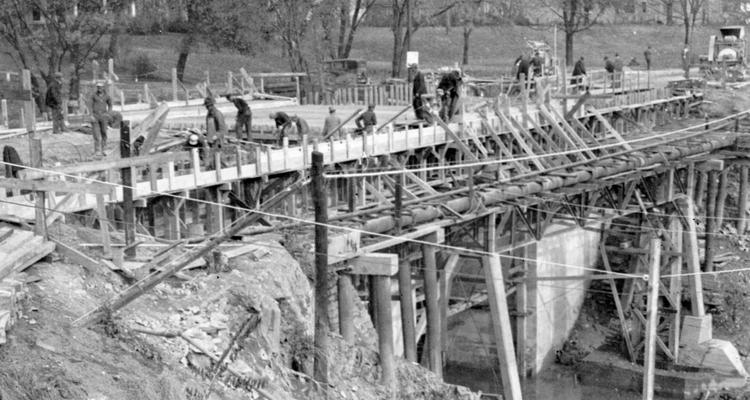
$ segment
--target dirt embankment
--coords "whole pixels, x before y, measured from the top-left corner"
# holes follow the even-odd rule
[[[98,400],[132,399],[179,400],[259,398],[256,387],[276,399],[381,399],[388,396],[386,389],[379,384],[380,372],[378,356],[369,340],[351,345],[332,332],[329,356],[330,384],[325,386],[310,379],[314,349],[312,343],[312,288],[300,265],[274,237],[253,241],[256,251],[229,260],[226,271],[210,273],[203,269],[189,271],[180,279],[174,278],[161,284],[116,314],[109,323],[86,328],[75,328],[71,322],[127,286],[120,276],[105,269],[90,271],[55,256],[28,269],[29,279],[21,317],[9,334],[9,343],[0,347],[0,399],[25,400],[79,399]],[[479,399],[468,390],[445,384],[421,367],[403,362],[398,365],[398,384],[395,399]],[[252,317],[256,323],[248,334],[238,338],[227,359],[228,368],[217,372],[212,358],[221,355],[241,326]],[[356,322],[360,339],[377,336],[368,320]],[[141,331],[180,333],[192,341],[145,334]],[[139,248],[139,258],[146,260],[154,252]],[[365,306],[358,302],[360,318],[367,318]],[[73,230],[62,230],[70,236]]]

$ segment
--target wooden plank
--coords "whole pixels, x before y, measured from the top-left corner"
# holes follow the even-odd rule
[[[658,313],[661,257],[660,253],[661,247],[661,240],[655,236],[650,239],[651,255],[651,260],[648,285],[648,296],[647,307],[648,313],[646,327],[646,339],[644,359],[644,370],[642,398],[645,400],[653,400],[654,392],[654,380],[656,351],[656,347],[658,320]],[[636,309],[636,313],[641,312]]]
[[[498,356],[499,368],[501,375],[504,398],[510,400],[522,400],[522,394],[513,341],[511,324],[506,296],[505,284],[499,254],[483,257],[483,268],[485,273],[492,319],[493,331]]]
[[[388,204],[390,203],[385,195],[379,190],[370,183],[365,180],[364,182],[366,190],[377,199],[379,203]]]
[[[452,138],[452,143],[456,144],[461,152],[471,161],[475,162],[480,160],[478,158],[456,133],[444,122],[437,116],[433,112],[433,117],[437,124],[442,127],[448,137]]]
[[[140,154],[148,154],[150,151],[169,112],[169,107],[166,103],[162,103],[158,108],[153,111],[137,126],[133,135],[132,134],[133,141],[140,136],[146,137],[140,150]]]
[[[595,154],[589,150],[587,144],[582,140],[568,123],[564,119],[555,117],[550,110],[543,106],[539,106],[539,111],[543,118],[545,118],[555,131],[568,143],[574,148],[582,151],[587,157],[592,159],[597,158]]]
[[[490,123],[486,120],[486,116],[483,116],[482,123],[486,129],[489,134],[490,138],[494,141],[500,150],[502,157],[509,159],[514,166],[521,172],[526,172],[530,171],[526,166],[515,160],[516,156],[512,152],[504,143]],[[537,160],[531,160],[534,161],[539,161]]]
[[[13,178],[0,178],[0,188],[37,191],[71,193],[78,193],[101,194],[112,195],[116,186],[99,183],[83,183],[60,181],[48,181],[28,180]]]
[[[548,168],[545,161],[543,163],[543,159],[534,153],[532,149],[521,135],[518,129],[517,130],[512,121],[506,116],[503,113],[496,109],[495,112],[504,124],[509,130],[520,147],[528,156],[533,157],[531,160],[541,171]]]
[[[97,272],[98,269],[102,268],[103,264],[102,264],[78,250],[56,239],[52,238],[49,241],[55,244],[55,251],[69,260],[74,263],[80,265],[90,272]]]
[[[697,238],[697,229],[695,221],[695,209],[694,202],[689,198],[683,198],[678,200],[683,211],[687,225],[684,234],[683,245],[686,247],[685,252],[685,257],[688,270],[691,301],[691,310],[693,316],[701,317],[705,315],[700,264],[698,239]]]
[[[54,171],[46,171],[24,170],[19,171],[19,179],[38,179],[46,177],[60,175],[77,174],[91,172],[96,172],[114,169],[145,166],[152,164],[162,164],[171,161],[173,162],[190,160],[190,153],[186,151],[184,152],[173,152],[120,159],[79,163],[74,165],[56,167]]]
[[[604,245],[603,239],[600,245],[600,252],[605,270],[610,274],[608,279],[618,317],[620,322],[621,332],[626,344],[630,361],[635,363],[636,359],[636,356],[634,348],[628,328],[629,324],[625,316],[623,308],[620,299],[615,280],[612,277],[612,272],[607,253],[607,249]]]
[[[390,160],[391,165],[397,168],[409,179],[426,192],[431,195],[438,194],[438,191],[434,189],[431,185],[420,178],[415,174],[407,169],[406,166],[401,164],[391,157]]]

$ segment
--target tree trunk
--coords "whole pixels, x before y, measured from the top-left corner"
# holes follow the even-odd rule
[[[176,67],[177,73],[177,77],[179,81],[184,82],[184,74],[186,66],[187,60],[193,45],[196,39],[194,34],[188,34],[183,37],[180,46],[180,50]]]
[[[118,60],[119,54],[120,31],[117,27],[114,27],[110,35],[110,38],[108,48],[108,56],[114,60]],[[119,24],[115,24],[116,26]]]
[[[469,65],[470,38],[473,28],[471,25],[465,25],[463,31],[463,52],[462,65]]]
[[[673,10],[673,0],[667,0],[669,1],[665,1],[665,7],[666,25],[673,25],[674,23]]]
[[[574,32],[565,32],[565,57],[566,65],[571,67],[574,63],[574,53],[573,55],[574,47]]]
[[[337,44],[337,58],[348,58],[348,54],[345,54],[345,51],[347,43],[347,32],[349,28],[349,11],[348,0],[345,0],[341,2],[340,8],[339,23],[339,28]]]
[[[398,31],[394,31],[394,41],[392,63],[392,77],[397,78],[401,76],[402,72],[402,60],[401,56],[403,47],[402,34],[403,29],[399,29]]]

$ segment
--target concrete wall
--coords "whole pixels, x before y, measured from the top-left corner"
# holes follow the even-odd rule
[[[566,340],[577,319],[585,297],[585,290],[589,285],[583,280],[563,280],[561,281],[538,281],[536,292],[536,308],[533,313],[536,345],[533,351],[534,365],[537,373],[553,359],[556,351]],[[593,230],[585,230],[575,225],[556,224],[547,229],[542,240],[537,245],[537,260],[536,273],[537,277],[579,275],[592,273],[577,267],[596,268],[600,233]]]

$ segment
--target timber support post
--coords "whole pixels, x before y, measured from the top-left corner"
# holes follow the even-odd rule
[[[705,233],[705,252],[703,270],[707,272],[713,271],[714,250],[715,234],[717,230],[716,219],[718,183],[718,176],[719,172],[712,170],[707,172],[707,203],[705,215],[706,216]]]
[[[737,232],[740,235],[744,235],[747,225],[747,209],[748,187],[748,167],[747,165],[740,166],[739,187],[738,209]]]
[[[315,307],[314,344],[315,348],[314,359],[314,379],[324,384],[328,383],[328,332],[330,328],[328,316],[328,247],[328,232],[327,199],[325,191],[324,164],[324,158],[323,153],[315,151],[312,155],[312,166],[311,173],[315,215]]]
[[[136,250],[135,246],[131,246],[135,241],[136,226],[135,211],[133,200],[133,180],[132,167],[121,168],[121,180],[123,187],[123,226],[125,233],[125,241],[127,246],[124,255],[131,258],[136,256]],[[131,157],[130,121],[122,121],[120,132],[120,155],[122,159]]]
[[[404,350],[404,356],[407,361],[413,362],[417,362],[416,335],[413,292],[412,283],[411,266],[408,260],[401,260],[399,264],[398,278],[399,282],[399,291],[403,340]]]
[[[650,252],[651,260],[648,278],[647,320],[644,352],[644,369],[642,398],[645,400],[653,400],[654,392],[654,380],[656,348],[656,341],[658,321],[659,286],[661,259],[661,239],[655,236],[650,239]]]
[[[391,304],[391,280],[390,276],[384,275],[373,275],[371,278],[375,303],[376,327],[378,334],[378,343],[381,366],[382,370],[381,383],[391,390],[394,389],[395,379],[395,367],[393,337],[393,322]]]
[[[429,369],[433,371],[439,378],[442,378],[442,352],[441,345],[442,341],[440,337],[441,332],[439,298],[437,274],[437,263],[436,256],[437,250],[433,245],[422,244],[423,262],[424,293],[425,297],[427,324],[427,348],[429,364]],[[424,238],[425,241],[437,243],[437,234],[432,234]]]
[[[338,304],[339,332],[347,343],[354,344],[355,340],[354,317],[355,312],[354,305],[354,300],[357,295],[352,280],[351,274],[339,273],[337,282]]]

